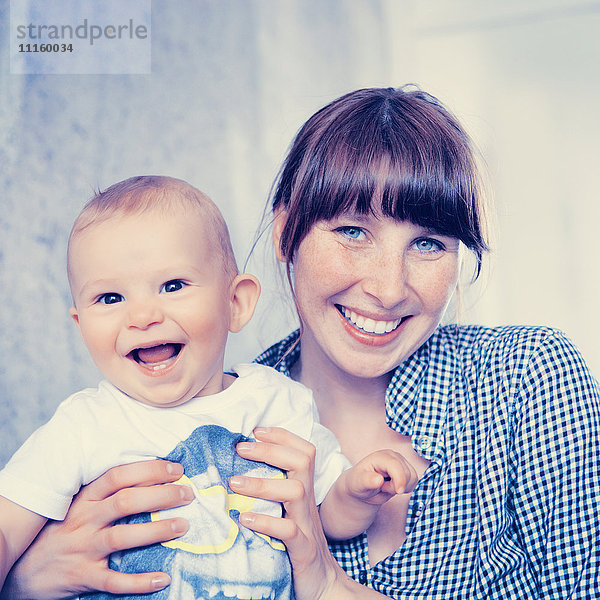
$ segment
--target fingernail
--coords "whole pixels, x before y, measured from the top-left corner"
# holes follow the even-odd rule
[[[186,486],[181,486],[180,493],[181,498],[185,500],[192,500],[194,497],[194,493],[192,489],[190,487]]]
[[[255,517],[251,514],[247,513],[243,513],[239,515],[239,521],[244,525],[250,525],[254,524],[255,520]]]
[[[241,476],[234,476],[229,479],[229,482],[230,486],[240,487],[244,487],[246,482],[246,478]]]
[[[252,451],[254,444],[254,443],[245,442],[241,442],[237,444],[237,448],[238,452],[241,452],[248,453]]]
[[[271,430],[271,428],[269,427],[257,427],[253,430],[256,435],[256,433],[261,434],[268,434]]]
[[[181,464],[175,463],[167,463],[167,464],[166,468],[168,473],[172,475],[181,475],[183,472],[183,468]]]
[[[159,590],[164,588],[170,584],[170,577],[164,573],[163,575],[157,576],[153,578],[151,583],[154,590]]]
[[[188,530],[189,526],[186,520],[182,519],[175,519],[171,524],[171,528],[174,533],[178,534],[182,534],[186,532]]]

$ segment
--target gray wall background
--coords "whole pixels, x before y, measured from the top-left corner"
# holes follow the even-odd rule
[[[152,7],[152,75],[10,76],[8,56],[8,1],[0,5],[0,294],[0,466],[33,429],[49,418],[58,403],[72,392],[100,379],[67,313],[70,302],[64,266],[66,240],[73,218],[93,191],[135,174],[159,173],[184,178],[209,194],[226,214],[240,265],[244,263],[260,221],[268,191],[293,134],[310,114],[330,100],[356,87],[400,85],[412,81],[439,97],[461,118],[477,142],[486,161],[497,207],[497,244],[493,260],[481,282],[468,292],[462,321],[495,324],[517,323],[546,324],[565,330],[584,353],[597,377],[600,373],[598,299],[600,295],[598,169],[600,85],[600,2],[565,0],[418,0],[154,0]],[[294,327],[272,254],[260,247],[247,268],[261,278],[264,291],[252,325],[229,340],[228,364],[248,359]]]

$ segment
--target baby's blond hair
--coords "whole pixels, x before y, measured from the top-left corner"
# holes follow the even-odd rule
[[[206,230],[215,235],[223,267],[227,275],[232,279],[237,275],[238,271],[227,226],[219,209],[209,197],[183,180],[164,176],[138,176],[121,181],[98,193],[85,205],[75,220],[69,236],[67,255],[67,271],[71,281],[70,258],[73,239],[89,227],[114,217],[145,213],[151,211],[163,211],[166,216],[174,210],[190,209],[198,211],[209,222]]]

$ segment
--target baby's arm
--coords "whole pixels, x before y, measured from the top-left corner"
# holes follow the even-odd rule
[[[381,450],[370,454],[340,476],[330,490],[320,507],[320,515],[324,531],[328,538],[334,540],[351,538],[367,530],[374,520],[380,507],[397,493],[411,493],[418,480],[415,470],[400,454],[391,450]]]
[[[47,519],[20,506],[5,498],[0,495],[0,590],[4,583],[6,576],[14,564],[35,538],[45,523]]]

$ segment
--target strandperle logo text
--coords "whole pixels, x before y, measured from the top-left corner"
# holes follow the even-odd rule
[[[78,39],[87,40],[91,46],[96,40],[105,39],[138,39],[143,40],[148,38],[148,28],[144,25],[134,23],[133,19],[129,19],[128,23],[116,25],[111,24],[102,26],[88,23],[88,19],[84,19],[81,23],[75,26],[67,24],[55,25],[35,24],[31,23],[27,25],[22,24],[16,25],[17,39],[24,40],[58,40],[62,41]]]

